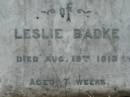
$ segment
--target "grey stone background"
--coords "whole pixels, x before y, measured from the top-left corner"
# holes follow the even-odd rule
[[[130,33],[130,0],[0,0],[0,70],[1,86],[6,85],[16,85],[29,86],[30,78],[53,79],[61,79],[68,78],[72,79],[78,78],[79,73],[83,78],[105,79],[108,84],[102,87],[116,86],[124,88],[130,88],[130,62],[118,61],[117,63],[113,64],[96,63],[93,59],[88,63],[77,63],[75,64],[70,62],[68,63],[57,63],[59,64],[51,63],[45,63],[41,61],[38,63],[25,64],[25,63],[18,64],[16,61],[16,56],[25,54],[28,55],[37,56],[41,55],[41,59],[48,55],[64,55],[68,57],[74,54],[89,54],[93,56],[100,55],[111,55],[114,53],[119,55],[123,55],[130,56],[130,45],[129,41]],[[86,29],[87,26],[92,28],[99,27],[108,27],[119,28],[119,32],[120,40],[114,44],[112,41],[98,41],[90,40],[86,41],[78,40],[74,40],[72,37],[72,29],[79,28]],[[17,28],[19,29],[28,28],[32,29],[35,28],[43,28],[47,29],[60,28],[64,29],[64,39],[58,40],[58,41],[54,39],[50,39],[51,46],[48,46],[47,41],[41,39],[37,40],[33,39],[27,40],[15,40],[14,35],[14,29]],[[71,12],[71,23],[66,22],[66,18],[61,18],[59,14],[51,15],[47,15],[40,12],[43,10],[47,10],[53,8],[57,10],[61,7],[65,8],[68,1],[73,3],[72,9],[75,10],[79,8],[86,10],[92,10],[91,16],[87,19],[85,15],[80,15],[75,12]],[[75,83],[72,82],[72,86],[75,86]],[[37,21],[36,17],[40,17]],[[99,86],[97,86],[91,86],[95,88]],[[87,85],[85,88],[89,88]],[[116,51],[113,49],[116,48]]]

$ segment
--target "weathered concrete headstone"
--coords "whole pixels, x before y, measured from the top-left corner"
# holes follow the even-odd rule
[[[95,93],[102,93],[106,92],[108,96],[113,92],[120,91],[129,91],[130,87],[130,30],[130,0],[0,0],[0,66],[0,95],[11,96],[15,97],[16,96],[22,95],[22,97],[32,97],[36,96],[41,97],[46,97],[49,93],[49,97],[52,95],[58,95],[58,94],[67,96],[70,94],[76,93],[78,95],[74,95],[81,97],[80,94],[84,97],[86,92],[88,97]],[[33,94],[35,92],[38,94]]]

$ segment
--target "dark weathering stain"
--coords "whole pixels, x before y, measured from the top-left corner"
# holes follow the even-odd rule
[[[15,88],[11,86],[7,87],[9,86],[5,87],[3,87],[1,92],[0,93],[0,97],[130,97],[130,92],[129,90],[125,91],[127,90],[123,91],[125,90],[108,91],[104,92],[100,91],[101,92],[91,91],[84,91],[84,92],[80,90],[80,92],[76,91],[78,92],[74,92],[74,91],[70,89],[60,90],[59,88],[55,89],[47,89],[43,88],[41,89],[25,88],[18,87],[16,88],[15,86]]]
[[[39,19],[39,17],[36,17],[36,19]]]

